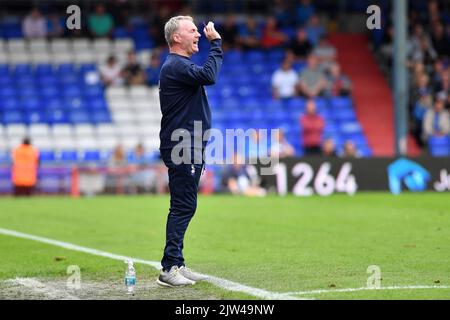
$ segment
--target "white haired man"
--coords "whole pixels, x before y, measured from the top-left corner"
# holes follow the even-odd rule
[[[186,268],[182,251],[185,232],[197,208],[197,196],[200,177],[204,167],[203,152],[207,142],[202,139],[205,131],[211,128],[211,113],[204,87],[215,83],[222,64],[223,54],[221,46],[221,37],[211,22],[204,26],[203,31],[210,43],[209,57],[203,66],[198,66],[190,60],[191,56],[199,51],[198,43],[201,36],[191,16],[177,16],[170,19],[165,25],[165,37],[170,49],[169,53],[161,69],[159,83],[159,96],[162,115],[160,137],[160,147],[161,157],[168,168],[170,197],[170,208],[167,220],[166,231],[166,243],[161,263],[162,269],[156,283],[161,285],[174,287],[193,284],[206,278],[202,275],[195,273]],[[179,163],[172,158],[172,152],[179,141],[172,141],[172,135],[177,129],[190,134],[192,144],[187,147],[191,155],[190,160]],[[201,136],[196,131],[194,136],[194,122],[201,122],[202,127]],[[199,150],[198,145],[195,140],[201,141]],[[198,162],[197,155],[202,155]]]

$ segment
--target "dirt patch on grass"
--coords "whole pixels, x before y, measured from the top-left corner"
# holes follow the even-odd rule
[[[96,281],[82,280],[80,289],[69,289],[66,283],[67,279],[23,278],[21,279],[13,279],[0,282],[0,300],[49,300],[113,300],[172,300],[201,299],[214,300],[220,298],[208,292],[208,284],[199,283],[193,286],[176,288],[169,288],[161,287],[155,283],[155,279],[139,281],[135,289],[135,295],[130,295],[126,294],[126,289],[124,284],[115,280]]]

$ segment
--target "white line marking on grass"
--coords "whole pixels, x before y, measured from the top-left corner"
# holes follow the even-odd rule
[[[31,289],[31,291],[38,294],[42,294],[46,296],[50,299],[69,300],[79,300],[79,298],[75,296],[65,292],[52,287],[48,286],[37,280],[32,278],[17,278],[8,280],[4,282],[26,287],[27,288]]]
[[[344,293],[347,292],[366,291],[397,290],[405,290],[428,289],[450,289],[450,286],[442,285],[443,286],[432,285],[434,286],[426,285],[415,285],[411,286],[389,286],[377,288],[362,287],[358,288],[331,289],[324,289],[304,291],[287,292],[283,294],[290,295],[307,295],[327,293],[331,293],[340,292]]]
[[[77,251],[94,255],[105,257],[116,260],[124,261],[130,259],[137,263],[139,263],[151,266],[160,271],[161,266],[159,262],[140,259],[115,254],[95,249],[88,248],[69,243],[33,235],[6,229],[0,228],[0,234],[36,241],[60,247],[70,250]],[[279,293],[267,291],[263,289],[255,288],[235,282],[217,277],[206,275],[208,277],[207,281],[223,289],[231,291],[244,293],[259,298],[273,300],[296,300],[301,299],[286,293]]]

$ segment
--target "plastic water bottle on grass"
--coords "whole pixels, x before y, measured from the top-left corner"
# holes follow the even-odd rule
[[[127,294],[132,295],[134,295],[135,288],[136,282],[136,272],[132,260],[129,260],[124,263],[127,263],[127,266],[125,274],[125,285],[127,289]]]

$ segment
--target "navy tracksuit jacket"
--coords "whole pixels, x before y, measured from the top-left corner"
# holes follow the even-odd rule
[[[171,153],[174,146],[178,144],[178,141],[171,141],[172,132],[177,129],[186,129],[191,135],[191,152],[194,153],[194,139],[201,139],[201,137],[194,137],[194,121],[202,121],[202,134],[211,127],[211,113],[204,87],[215,83],[222,63],[223,55],[220,38],[211,41],[211,45],[208,58],[203,66],[196,65],[187,57],[172,53],[168,55],[161,69],[159,87],[159,95],[162,114],[160,137],[161,142],[160,147],[161,157],[168,168],[170,196],[170,208],[166,228],[166,244],[163,258],[161,263],[164,270],[168,271],[173,266],[184,266],[184,260],[182,252],[185,232],[191,219],[196,211],[199,180],[203,169],[203,164],[194,164],[194,158],[191,156],[191,163],[174,164],[171,158]],[[201,155],[206,145],[207,141],[203,141]]]

